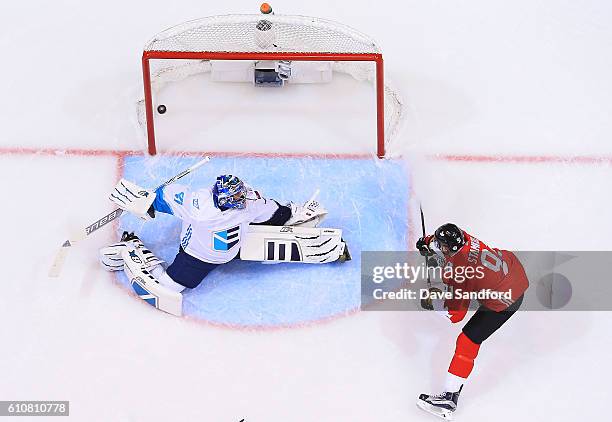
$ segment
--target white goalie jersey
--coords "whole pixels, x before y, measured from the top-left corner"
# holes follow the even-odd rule
[[[239,255],[242,260],[266,262],[293,262],[317,264],[347,261],[351,259],[340,229],[321,228],[317,227],[328,212],[316,199],[319,190],[302,206],[291,203],[281,207],[276,201],[267,199],[234,177],[236,184],[240,189],[233,192],[227,189],[223,198],[213,194],[212,187],[194,190],[186,186],[172,183],[177,176],[154,191],[145,189],[125,179],[119,180],[108,198],[121,209],[146,220],[154,217],[152,210],[172,215],[182,220],[180,246],[185,253],[201,261],[213,264],[225,264]],[[182,292],[186,287],[193,288],[202,280],[188,280],[188,284],[175,280],[166,272],[161,260],[148,250],[136,235],[125,231],[118,243],[100,249],[100,260],[105,269],[112,271],[125,271],[133,288],[142,299],[159,309],[178,316],[182,314]],[[240,202],[240,206],[221,209],[216,206],[229,197]],[[229,180],[234,176],[222,176],[216,181]]]
[[[248,189],[247,206],[243,209],[230,209],[222,211],[214,206],[212,192],[210,188],[191,190],[185,185],[173,184],[158,190],[153,206],[156,211],[173,215],[182,220],[180,243],[181,247],[190,255],[205,262],[217,264],[227,263],[237,256],[250,223],[260,223],[269,220],[278,208],[277,202],[262,197],[256,190]]]

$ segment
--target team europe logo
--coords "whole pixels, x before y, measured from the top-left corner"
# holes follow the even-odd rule
[[[229,229],[213,232],[213,249],[216,251],[228,251],[239,242],[240,238],[240,225]]]

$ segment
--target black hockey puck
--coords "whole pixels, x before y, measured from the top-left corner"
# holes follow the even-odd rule
[[[159,114],[164,114],[167,110],[166,106],[162,104],[157,107],[157,110]]]

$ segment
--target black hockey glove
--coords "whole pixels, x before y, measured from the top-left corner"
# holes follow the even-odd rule
[[[428,241],[428,237],[420,237],[416,243],[416,247],[419,251],[421,255],[426,257],[429,256],[433,255],[433,251],[429,248]]]
[[[434,310],[432,299],[428,296],[425,298],[421,299],[421,307],[426,310]],[[436,288],[430,288],[427,290],[431,293],[432,292],[438,294],[442,293],[440,289]]]

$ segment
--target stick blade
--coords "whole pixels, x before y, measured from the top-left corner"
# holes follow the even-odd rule
[[[66,240],[62,245],[57,252],[51,267],[50,268],[48,273],[48,277],[52,278],[56,278],[60,276],[69,249],[72,245],[70,241]]]

